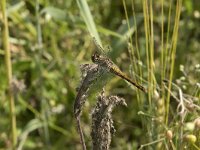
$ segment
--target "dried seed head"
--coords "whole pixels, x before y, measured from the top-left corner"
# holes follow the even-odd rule
[[[185,135],[184,138],[185,140],[193,144],[195,143],[197,139],[195,135],[191,134],[187,134],[189,135]]]
[[[200,118],[196,118],[194,122],[195,123],[195,127],[196,129],[200,129]]]
[[[195,127],[195,126],[194,122],[187,122],[186,124],[185,122],[184,129],[186,131],[193,131]]]
[[[91,135],[93,143],[93,149],[104,150],[108,150],[110,146],[111,140],[111,136],[115,131],[113,124],[112,116],[111,114],[114,107],[119,104],[127,106],[126,105],[125,100],[116,96],[110,96],[106,97],[104,91],[102,91],[100,95],[99,95],[97,99],[97,103],[95,108],[92,113],[92,130]]]
[[[195,110],[195,105],[191,102],[192,103],[188,103],[185,105],[188,110],[192,112]]]
[[[81,84],[78,88],[78,92],[75,100],[74,107],[74,111],[75,117],[77,117],[81,114],[82,108],[86,100],[86,98],[88,94],[88,92],[91,86],[94,82],[98,76],[98,65],[94,64],[88,65],[90,64],[86,64],[81,66],[82,75],[83,79],[82,78]]]
[[[24,83],[24,80],[18,80],[18,79],[14,77],[11,82],[11,83],[10,87],[14,94],[17,94],[19,92],[23,92],[24,91],[26,87]]]
[[[173,136],[173,132],[171,130],[167,130],[166,135],[166,136],[168,140],[172,140]]]
[[[156,100],[160,98],[160,96],[157,90],[154,90],[154,97]]]

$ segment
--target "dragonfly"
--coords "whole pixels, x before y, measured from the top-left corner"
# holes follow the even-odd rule
[[[138,88],[140,90],[146,93],[146,89],[141,85],[134,81],[130,78],[124,73],[120,70],[118,66],[110,59],[107,57],[103,55],[101,55],[97,52],[95,52],[92,56],[91,58],[93,62],[93,63],[97,64],[102,67],[105,68],[111,73],[116,75],[130,83],[134,86]],[[101,46],[100,48],[102,49]],[[98,46],[99,48],[99,45]]]

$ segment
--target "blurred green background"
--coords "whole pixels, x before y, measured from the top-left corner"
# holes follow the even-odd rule
[[[75,0],[41,0],[37,1],[25,0],[7,0],[7,6],[10,40],[10,48],[12,55],[13,76],[16,82],[16,89],[15,96],[18,140],[18,146],[24,149],[82,149],[79,140],[73,115],[73,105],[76,95],[76,89],[80,84],[81,77],[80,64],[91,63],[90,58],[96,48],[84,22],[77,4]],[[174,80],[181,80],[182,75],[187,78],[180,85],[186,93],[191,94],[194,88],[195,83],[199,82],[200,62],[200,2],[197,0],[184,0],[181,12],[177,50],[174,78]],[[102,41],[104,45],[108,45],[112,48],[108,55],[125,72],[130,75],[130,67],[131,69],[127,43],[124,35],[128,31],[122,1],[110,0],[87,0],[88,4],[91,11]],[[137,114],[140,110],[138,107],[134,90],[123,81],[116,77],[109,81],[107,89],[107,93],[121,96],[126,99],[128,107],[119,106],[113,113],[114,124],[117,131],[112,139],[111,149],[136,149],[139,145],[144,144],[148,135],[143,129],[141,121],[141,117]],[[0,149],[6,149],[10,147],[10,133],[11,127],[9,117],[9,103],[6,97],[6,76],[4,58],[4,52],[2,46],[2,37],[0,43],[0,131]],[[155,1],[153,7],[154,15],[154,27],[155,63],[157,76],[160,78],[159,57],[160,53],[159,48],[161,41],[161,14],[160,1]],[[144,28],[143,13],[141,1],[137,0],[134,3],[138,34],[137,38],[142,61],[146,64],[145,55],[145,35]],[[91,149],[90,129],[91,117],[91,111],[94,104],[94,100],[90,99],[85,105],[82,117],[82,122],[88,148]],[[129,16],[130,22],[133,22],[131,2],[126,0],[126,8]],[[169,1],[164,1],[164,11],[166,15],[164,24],[166,29],[167,23],[167,15],[169,7]],[[175,13],[175,0],[172,4],[172,15],[170,33],[172,35],[173,20]],[[134,31],[133,32],[133,41],[135,40]],[[146,70],[144,66],[144,75]]]

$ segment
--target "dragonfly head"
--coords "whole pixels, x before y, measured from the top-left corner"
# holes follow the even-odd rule
[[[91,57],[92,62],[97,64],[101,59],[101,56],[95,52]]]
[[[96,52],[92,55],[92,57],[91,58],[93,62],[94,63],[99,65],[103,67],[108,67],[113,65],[112,61],[108,58],[104,56],[99,54]]]

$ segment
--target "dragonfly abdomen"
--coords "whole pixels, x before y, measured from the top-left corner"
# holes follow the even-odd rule
[[[110,69],[111,72],[120,77],[123,79],[124,79],[130,83],[135,86],[139,89],[146,93],[146,89],[141,85],[140,85],[137,83],[133,81],[125,74],[116,66],[112,66]]]

